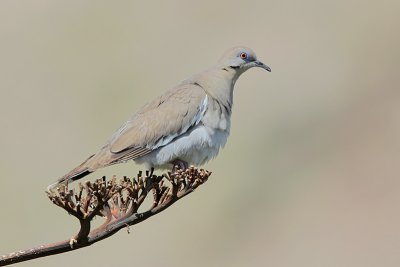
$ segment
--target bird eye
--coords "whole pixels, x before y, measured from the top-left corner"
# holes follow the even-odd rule
[[[243,59],[247,59],[247,54],[243,52],[240,54],[240,58]]]

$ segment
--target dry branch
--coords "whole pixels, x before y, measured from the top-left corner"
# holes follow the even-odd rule
[[[0,266],[8,265],[37,258],[66,252],[89,246],[114,234],[121,229],[141,222],[169,207],[175,202],[193,191],[207,180],[212,172],[191,167],[185,170],[178,169],[175,173],[168,173],[160,176],[154,175],[152,171],[147,171],[144,177],[141,171],[134,179],[123,177],[119,182],[114,177],[109,181],[104,177],[93,182],[86,182],[84,185],[80,184],[77,190],[70,189],[66,186],[58,187],[57,191],[48,195],[51,201],[78,219],[80,223],[80,231],[69,240],[43,245],[33,248],[19,251],[0,256]],[[150,208],[143,212],[137,211],[151,191],[154,200]],[[91,230],[91,222],[95,216],[105,217],[104,223],[95,229]]]

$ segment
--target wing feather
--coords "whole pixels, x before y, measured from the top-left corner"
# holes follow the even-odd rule
[[[184,134],[190,127],[199,123],[206,109],[208,97],[202,87],[195,83],[183,83],[144,106],[123,125],[111,138],[108,143],[110,151],[115,154],[122,154],[117,161],[132,159],[142,156],[149,153],[159,147],[167,144],[180,135]]]

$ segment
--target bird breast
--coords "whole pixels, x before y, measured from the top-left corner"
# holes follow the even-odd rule
[[[176,159],[180,159],[197,166],[202,165],[216,156],[221,148],[226,144],[230,129],[230,112],[211,99],[212,100],[207,100],[207,107],[199,123],[191,128],[185,133],[176,138],[170,143],[155,150],[149,154],[134,160],[138,163],[144,163],[150,167],[168,168],[169,163]]]

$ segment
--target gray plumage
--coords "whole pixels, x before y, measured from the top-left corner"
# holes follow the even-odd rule
[[[270,71],[269,67],[258,61],[255,54],[251,49],[244,47],[236,47],[227,51],[214,67],[190,77],[144,106],[117,130],[100,150],[48,188],[53,188],[61,183],[79,179],[98,169],[114,164],[133,160],[137,163],[144,163],[149,168],[166,168],[177,162],[184,163],[184,167],[190,164],[198,166],[203,164],[218,154],[219,149],[225,145],[230,131],[230,122],[233,100],[233,89],[236,81],[242,73],[253,67],[260,67]]]

